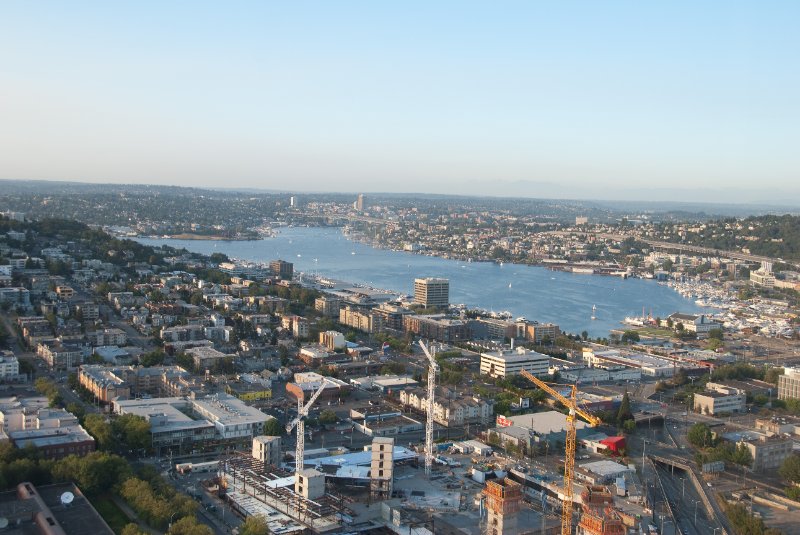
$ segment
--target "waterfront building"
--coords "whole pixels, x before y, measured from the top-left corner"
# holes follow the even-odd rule
[[[442,278],[416,278],[414,284],[414,302],[427,307],[447,307],[449,304],[449,280]]]
[[[549,356],[525,348],[519,347],[515,349],[481,353],[480,373],[488,376],[505,378],[514,375],[518,375],[523,369],[537,376],[544,376],[549,374],[550,362]]]
[[[293,276],[293,264],[282,260],[272,260],[269,264],[270,271],[273,276],[281,279],[282,280],[291,280]]]
[[[437,315],[420,315],[411,314],[403,316],[404,330],[423,338],[431,339],[447,343],[462,341],[471,339],[471,335],[469,324],[463,320],[450,318],[443,314]]]
[[[474,339],[480,339],[501,340],[508,339],[524,339],[526,336],[526,329],[528,325],[525,321],[520,321],[497,318],[489,318],[481,317],[470,322],[470,328]]]
[[[770,289],[774,287],[776,283],[776,278],[774,274],[770,271],[766,271],[762,269],[758,269],[750,272],[750,281],[753,285],[765,288]]]
[[[682,324],[687,332],[691,332],[701,337],[713,329],[721,329],[722,325],[703,314],[697,315],[693,314],[673,313],[664,320],[662,320],[662,326],[667,326],[669,321],[672,320],[672,325],[675,326]]]
[[[541,344],[546,342],[550,343],[555,342],[556,338],[561,334],[560,328],[558,325],[551,323],[543,323],[533,322],[527,326],[526,338],[531,341],[537,344]]]

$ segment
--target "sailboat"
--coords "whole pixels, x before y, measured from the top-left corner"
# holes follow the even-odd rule
[[[591,320],[596,320],[596,305],[593,305],[592,308],[592,313]]]

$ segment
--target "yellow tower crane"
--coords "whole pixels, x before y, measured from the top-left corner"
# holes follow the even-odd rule
[[[565,396],[526,370],[522,370],[520,373],[568,409],[565,453],[564,472],[564,487],[562,493],[562,510],[561,535],[572,535],[573,495],[573,483],[576,448],[576,430],[575,421],[577,416],[581,417],[593,426],[600,425],[601,420],[578,405],[576,396],[577,390],[576,385],[567,385],[570,389],[570,398]]]

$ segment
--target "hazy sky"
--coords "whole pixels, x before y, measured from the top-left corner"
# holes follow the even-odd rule
[[[541,2],[177,2],[0,2],[0,178],[125,182],[296,190],[413,191],[560,197],[674,198],[696,190],[696,199],[800,201],[800,31],[800,2],[563,1]]]

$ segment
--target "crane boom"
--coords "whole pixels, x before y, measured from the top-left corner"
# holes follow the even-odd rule
[[[575,423],[576,417],[580,416],[593,426],[598,425],[603,422],[577,404],[577,389],[575,385],[570,385],[570,397],[568,398],[526,370],[521,370],[520,374],[546,392],[569,410],[567,417],[567,428],[565,450],[564,475],[564,486],[562,492],[562,512],[561,535],[572,535],[573,491],[573,483],[576,446],[576,427]]]
[[[297,427],[296,440],[295,467],[296,476],[304,469],[304,446],[305,434],[304,423],[309,411],[315,402],[323,392],[328,382],[324,377],[319,387],[309,399],[309,400],[304,406],[302,398],[298,398],[298,415],[293,421],[286,425],[287,434]]]
[[[323,380],[320,387],[316,390],[304,407],[302,404],[302,400],[298,400],[298,416],[293,421],[286,425],[286,431],[290,433],[299,422],[302,416],[307,416],[308,412],[324,390],[327,384],[327,380]]]
[[[426,428],[425,463],[425,470],[426,476],[430,476],[432,470],[433,458],[433,436],[434,414],[435,406],[434,402],[436,375],[439,366],[435,358],[435,352],[432,354],[422,340],[418,342],[429,361],[428,378],[428,382],[427,386],[428,390],[427,403]]]

